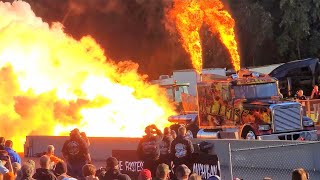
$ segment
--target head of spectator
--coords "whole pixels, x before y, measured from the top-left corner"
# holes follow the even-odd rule
[[[178,135],[180,136],[184,136],[182,137],[186,136],[186,130],[185,126],[180,126],[178,130]]]
[[[95,177],[96,171],[96,167],[93,165],[91,164],[87,164],[83,166],[82,169],[83,176],[86,177],[90,176],[91,177]]]
[[[35,161],[34,161],[30,159],[25,162],[31,165],[30,166],[32,167],[32,174],[33,172],[32,176],[34,174],[36,166]]]
[[[197,175],[199,174],[194,173],[190,175],[189,180],[202,180],[201,176]]]
[[[163,164],[159,164],[156,171],[156,177],[160,179],[166,180],[169,179],[169,175],[171,171],[170,170],[169,166],[167,164],[161,163]]]
[[[172,138],[175,139],[177,136],[176,131],[172,130],[171,133]]]
[[[272,180],[272,178],[268,177],[264,177],[263,180]]]
[[[21,168],[21,165],[17,162],[13,162],[15,163],[12,163],[13,172],[16,177],[18,172]]]
[[[9,160],[9,156],[7,151],[3,150],[0,150],[0,159],[2,163],[2,165],[6,165],[6,164]]]
[[[175,173],[178,180],[188,180],[189,174],[190,176],[191,171],[186,165],[182,164],[183,165],[180,165],[176,168],[176,172]]]
[[[293,170],[292,175],[292,180],[305,180],[309,179],[309,175],[305,169],[301,168]]]
[[[70,138],[73,139],[80,139],[81,137],[80,132],[78,128],[73,129],[70,133]]]
[[[59,176],[67,173],[67,166],[65,162],[61,161],[57,163],[54,170],[54,174],[58,177]]]
[[[47,155],[54,155],[54,153],[55,149],[53,145],[48,145],[47,150]]]
[[[297,92],[297,96],[300,97],[301,97],[305,94],[302,93],[304,93],[302,89],[299,89]]]
[[[4,137],[0,137],[0,145],[3,145],[4,147],[5,142],[5,138]]]
[[[139,172],[138,180],[152,180],[152,178],[151,171],[147,169],[144,169]]]
[[[10,140],[6,140],[5,143],[5,147],[8,148],[12,149],[13,145],[13,142]]]
[[[318,85],[314,85],[313,90],[316,92],[318,92]]]
[[[50,169],[50,157],[46,155],[44,155],[40,157],[40,167],[44,169]]]
[[[20,173],[21,171],[21,176],[26,179],[27,178],[28,178],[33,176],[34,166],[33,168],[32,164],[28,163],[24,163],[21,168]]]
[[[171,131],[170,127],[165,127],[164,129],[164,133],[162,133],[166,136],[171,136]]]
[[[154,125],[150,125],[145,128],[145,132],[147,137],[153,136],[153,133]]]
[[[212,175],[214,176],[210,176],[208,180],[220,180],[221,178],[217,175]],[[236,180],[238,179],[240,178],[236,178]]]
[[[106,169],[117,170],[119,169],[118,160],[114,157],[109,157],[106,161]]]

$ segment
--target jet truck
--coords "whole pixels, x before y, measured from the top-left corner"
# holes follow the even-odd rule
[[[178,115],[170,116],[169,121],[174,123],[170,128],[174,130],[182,124],[186,126],[189,135],[194,138],[211,138],[246,139],[275,140],[317,140],[317,134],[312,119],[304,116],[301,104],[295,101],[290,101],[282,99],[279,93],[277,79],[271,77],[265,74],[258,73],[247,70],[241,70],[236,74],[232,74],[229,76],[221,76],[213,74],[205,74],[201,76],[201,80],[197,84],[197,97],[195,102],[197,103],[197,111],[189,111]]]

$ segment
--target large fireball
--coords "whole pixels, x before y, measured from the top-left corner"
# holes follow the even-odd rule
[[[111,136],[134,137],[142,136],[145,125],[154,123],[161,128],[167,125],[167,116],[174,114],[174,109],[160,89],[145,82],[145,78],[137,73],[137,65],[129,61],[115,63],[104,55],[104,51],[91,37],[87,36],[78,41],[64,33],[61,24],[57,23],[50,26],[35,15],[27,2],[16,1],[11,4],[0,2],[0,50],[0,89],[1,93],[0,104],[0,120],[1,124],[0,135],[15,142],[15,149],[21,152],[26,135],[66,135],[72,128],[77,127],[84,131],[90,136]]]

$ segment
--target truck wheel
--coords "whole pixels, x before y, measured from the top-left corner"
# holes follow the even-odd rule
[[[195,138],[197,138],[197,134],[199,130],[199,127],[195,124],[191,124],[187,126],[187,134],[191,135],[190,136],[190,137]]]
[[[241,138],[242,137],[244,139],[251,140],[255,140],[256,139],[256,135],[252,129],[248,127],[245,127],[242,132]]]

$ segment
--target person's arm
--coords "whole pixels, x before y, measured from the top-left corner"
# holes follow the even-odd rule
[[[192,154],[194,151],[194,147],[191,141],[189,140],[188,140],[189,154]]]
[[[68,160],[67,146],[67,141],[66,141],[63,146],[62,151],[63,158],[66,160]]]
[[[87,163],[92,163],[91,157],[90,153],[87,153],[86,156],[86,160],[89,162]]]
[[[8,165],[8,168],[9,172],[13,172],[13,169],[11,161],[10,156],[8,156],[8,163],[7,161]]]
[[[310,99],[311,98],[312,100],[314,96],[314,92],[315,92],[313,88],[311,95]]]

